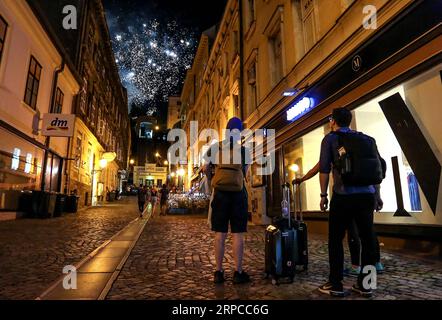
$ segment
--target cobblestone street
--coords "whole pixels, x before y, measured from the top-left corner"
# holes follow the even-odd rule
[[[58,278],[62,275],[62,270],[64,266],[77,263],[133,220],[139,215],[134,197],[101,207],[88,209],[75,214],[66,214],[62,217],[46,220],[26,219],[4,222],[0,222],[0,299],[34,299]]]
[[[205,217],[187,217],[169,216],[155,218],[149,222],[107,297],[112,300],[125,299],[248,299],[328,299],[316,291],[317,287],[326,281],[328,273],[327,245],[323,238],[313,234],[309,234],[310,267],[308,273],[300,273],[292,285],[273,286],[270,280],[263,279],[264,255],[264,227],[251,226],[246,238],[245,269],[251,274],[252,280],[251,284],[236,286],[232,284],[233,264],[230,241],[226,251],[226,276],[228,281],[223,285],[212,284],[215,261],[212,251],[213,242],[212,235],[208,230]],[[372,299],[442,299],[442,263],[416,260],[391,252],[383,252],[382,257],[386,267],[386,273],[378,276],[378,289]],[[353,285],[354,278],[347,278],[344,285],[349,288]],[[354,295],[350,295],[345,299],[360,299]]]

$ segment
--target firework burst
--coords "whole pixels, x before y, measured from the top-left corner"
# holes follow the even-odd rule
[[[158,102],[165,102],[170,95],[179,94],[184,78],[186,70],[192,65],[196,46],[195,33],[191,30],[180,27],[174,20],[163,24],[156,20],[136,19],[124,29],[115,27],[120,19],[116,16],[110,25],[113,47],[122,82],[128,90],[130,104],[147,106],[147,113],[152,114],[157,111]]]

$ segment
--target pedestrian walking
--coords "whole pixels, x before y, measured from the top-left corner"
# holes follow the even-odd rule
[[[224,270],[222,265],[225,251],[225,242],[227,237],[229,226],[233,237],[233,254],[235,265],[235,271],[233,277],[233,283],[236,284],[246,283],[250,281],[250,277],[243,269],[244,233],[247,232],[248,214],[247,210],[248,196],[244,184],[244,178],[247,172],[246,157],[246,149],[241,146],[238,149],[239,141],[232,137],[228,140],[225,140],[218,144],[218,148],[213,158],[219,159],[218,164],[215,164],[215,173],[211,181],[211,185],[213,189],[213,198],[211,202],[211,228],[215,233],[215,246],[216,270],[214,274],[214,282],[218,284],[225,282]],[[226,126],[228,130],[236,130],[243,131],[243,126],[242,121],[238,118],[231,118]],[[233,154],[239,150],[241,154],[241,163],[235,165]],[[221,151],[230,154],[230,163],[222,163],[223,158]]]
[[[155,214],[156,208],[158,201],[158,191],[154,185],[151,190],[150,195],[151,200],[150,200],[152,207],[152,216],[156,215]]]
[[[160,191],[160,208],[161,212],[160,215],[164,215],[165,217],[167,210],[167,203],[169,194],[169,190],[166,185],[167,184],[163,184],[162,188]]]
[[[146,188],[141,185],[140,186],[138,190],[138,205],[140,213],[140,217],[143,217],[143,213],[145,208],[146,200]]]
[[[355,222],[361,242],[361,272],[356,283],[351,290],[358,293],[367,298],[373,294],[370,286],[364,285],[365,276],[373,276],[375,272],[376,254],[373,224],[373,215],[374,209],[382,205],[379,186],[385,176],[385,163],[380,156],[374,139],[361,133],[349,129],[352,119],[352,115],[350,111],[344,108],[336,108],[329,120],[332,132],[327,135],[322,141],[319,167],[321,194],[320,208],[324,212],[328,207],[328,191],[330,173],[333,172],[333,196],[330,204],[329,221],[329,257],[330,273],[328,282],[319,287],[319,291],[326,294],[342,297],[345,293],[342,282],[343,278],[344,251],[342,242],[351,223]]]

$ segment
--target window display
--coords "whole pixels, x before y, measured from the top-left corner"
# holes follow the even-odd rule
[[[405,211],[417,213],[424,211],[426,207],[425,196],[420,188],[418,178],[409,163],[395,135],[380,106],[379,102],[395,94],[399,93],[404,100],[422,130],[428,135],[426,138],[432,146],[433,150],[436,154],[439,147],[436,143],[434,138],[437,134],[441,134],[440,118],[435,117],[436,111],[442,98],[440,87],[439,71],[442,65],[426,73],[392,89],[361,105],[353,110],[353,120],[351,126],[353,130],[362,132],[375,138],[380,153],[387,163],[387,175],[381,186],[381,195],[384,201],[384,207],[382,212],[395,212],[397,208],[395,183],[392,168],[392,159],[397,157],[399,164],[400,185],[402,190]],[[321,143],[324,136],[330,132],[329,124],[325,124],[284,146],[284,157],[285,181],[290,182],[295,178],[303,176],[318,163]],[[319,211],[319,196],[320,192],[319,177],[317,176],[303,183],[302,189],[303,205],[305,211]]]
[[[0,150],[0,190],[34,190],[40,188],[41,174],[41,170],[43,154],[43,150],[28,142],[16,136],[1,128],[0,129],[0,139],[2,142]]]

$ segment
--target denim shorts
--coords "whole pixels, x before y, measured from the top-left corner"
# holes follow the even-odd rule
[[[216,232],[227,233],[230,224],[231,233],[242,233],[247,232],[248,214],[248,198],[247,191],[244,189],[238,192],[215,191],[213,199],[211,203],[212,212],[211,219],[212,231]]]

